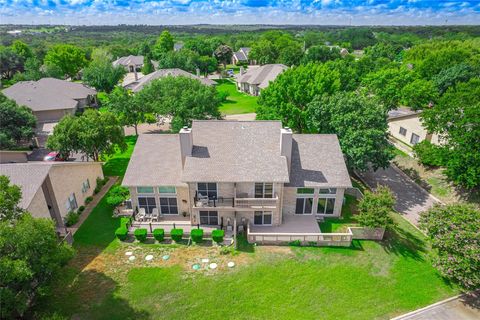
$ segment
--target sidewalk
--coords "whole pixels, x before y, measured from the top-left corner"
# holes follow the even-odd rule
[[[81,213],[79,217],[79,221],[74,225],[66,229],[71,232],[73,236],[79,228],[87,218],[100,201],[108,191],[118,179],[118,177],[109,177],[109,181],[104,185],[99,193],[95,195],[93,195],[93,199],[90,203],[85,206],[85,210]]]

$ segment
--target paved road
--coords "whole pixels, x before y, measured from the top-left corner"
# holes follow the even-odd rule
[[[246,121],[250,121],[255,120],[256,116],[256,113],[244,113],[246,114],[242,114],[226,115],[225,118],[227,120],[231,120]]]
[[[391,166],[384,170],[380,169],[375,172],[371,171],[365,172],[360,174],[361,178],[372,188],[376,187],[379,184],[388,186],[396,196],[397,202],[395,209],[407,219],[414,224],[417,225],[420,213],[428,209],[437,202],[433,197],[411,180],[407,178]]]
[[[480,297],[478,292],[467,295],[435,304],[401,316],[394,318],[394,320],[476,320],[480,319]]]

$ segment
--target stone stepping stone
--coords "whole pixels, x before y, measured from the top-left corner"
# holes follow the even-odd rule
[[[200,260],[202,261],[200,262],[205,263],[209,263],[210,260],[208,258],[204,258]]]
[[[200,264],[194,264],[192,267],[193,270],[200,270],[201,267]]]
[[[132,256],[133,252],[132,251],[128,251],[124,253],[126,254],[124,255],[128,256]]]
[[[209,266],[210,269],[216,269],[217,268],[217,264],[215,263],[211,263]]]
[[[153,259],[153,255],[147,255],[145,258],[146,261],[151,261]]]
[[[133,261],[137,258],[135,256],[131,256],[128,258],[129,261]]]
[[[167,260],[171,257],[169,255],[165,255],[161,258],[166,261]]]
[[[230,268],[233,268],[235,265],[235,263],[233,262],[228,262],[227,266]]]

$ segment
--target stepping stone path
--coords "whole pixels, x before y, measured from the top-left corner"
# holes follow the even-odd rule
[[[134,261],[136,259],[135,256],[131,256],[127,259],[130,261]]]
[[[200,264],[194,264],[192,267],[193,270],[199,270],[201,268]]]
[[[166,261],[167,260],[171,257],[169,255],[165,255],[161,258]]]
[[[235,263],[233,262],[228,262],[227,266],[230,268],[233,268],[235,265]]]
[[[132,256],[133,252],[129,251],[128,251],[124,253],[126,254],[124,255],[128,256]]]
[[[209,266],[210,269],[216,269],[217,268],[217,264],[215,263],[211,263]]]
[[[153,255],[147,255],[145,258],[146,261],[151,261],[153,259]]]
[[[204,258],[200,260],[202,261],[200,262],[204,263],[208,263],[210,260],[208,258]]]

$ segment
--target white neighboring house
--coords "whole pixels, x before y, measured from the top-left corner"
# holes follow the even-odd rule
[[[238,90],[246,93],[251,95],[258,96],[261,90],[267,87],[271,81],[274,81],[279,74],[288,69],[288,67],[282,64],[267,64],[262,66],[249,68],[245,73],[242,67],[240,74],[236,77],[237,88]]]
[[[212,86],[216,84],[216,82],[212,80],[198,76],[178,68],[174,68],[170,69],[160,69],[156,71],[142,77],[136,80],[125,85],[124,87],[133,91],[134,92],[139,92],[145,86],[149,84],[153,80],[169,76],[175,77],[182,76],[191,78],[199,80],[203,84],[208,86]]]
[[[100,162],[28,162],[26,163],[2,164],[0,167],[0,175],[5,175],[9,177],[11,184],[17,185],[21,188],[22,196],[19,206],[31,213],[33,217],[40,218],[51,218],[56,222],[57,229],[60,233],[64,233],[65,228],[64,219],[68,212],[77,210],[80,206],[84,205],[86,198],[93,195],[93,191],[96,185],[96,178],[103,178],[102,165]]]
[[[411,153],[411,148],[418,143],[425,140],[430,141],[432,144],[439,145],[440,141],[438,134],[431,134],[424,128],[420,117],[421,111],[415,111],[405,107],[402,107],[388,112],[388,127],[390,139],[398,148],[407,152],[407,153]]]
[[[112,62],[113,66],[123,66],[126,70],[128,72],[140,72],[143,67],[144,60],[144,56],[140,55],[136,56],[132,55],[128,55],[130,56],[122,57],[118,58],[118,59]]]

